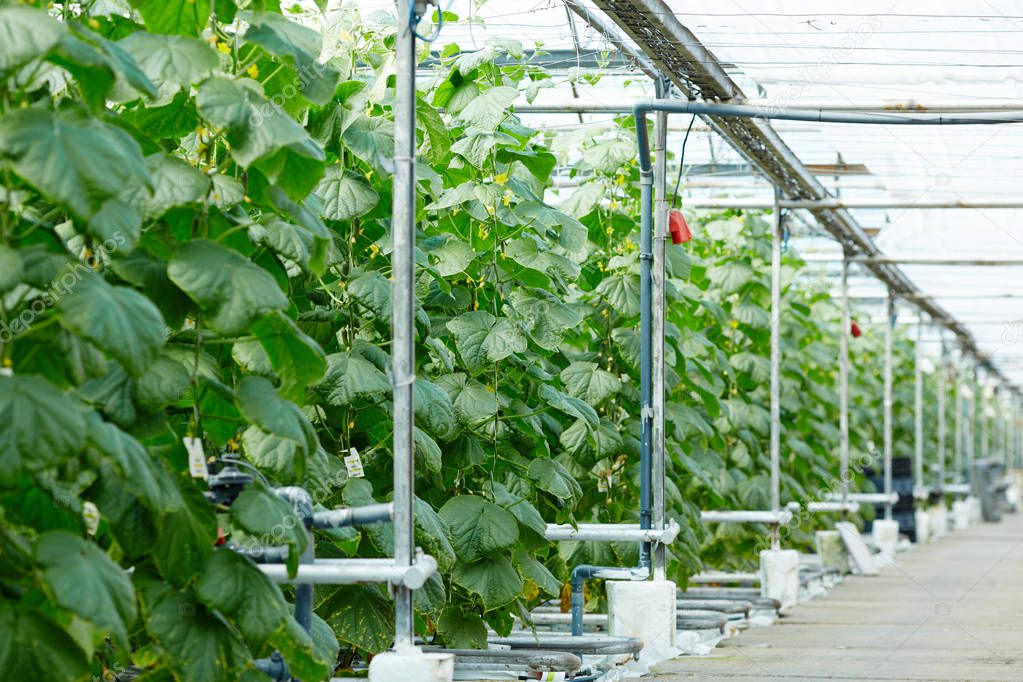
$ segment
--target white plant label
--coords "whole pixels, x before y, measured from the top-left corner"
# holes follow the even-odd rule
[[[209,475],[206,459],[201,439],[186,437],[183,442],[188,454],[189,472],[192,477],[207,480]]]
[[[82,513],[88,535],[93,536],[98,532],[100,517],[98,509],[94,503],[90,501],[84,501]]]
[[[9,367],[0,367],[0,376],[13,377],[13,369]]]
[[[343,459],[346,467],[348,476],[352,478],[363,478],[365,475],[362,460],[356,448],[352,447],[350,450],[350,454]]]
[[[602,476],[598,479],[597,486],[598,492],[606,493],[609,489],[609,482],[607,477]]]

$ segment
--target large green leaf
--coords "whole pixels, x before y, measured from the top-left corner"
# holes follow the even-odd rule
[[[447,647],[454,649],[487,649],[487,627],[481,616],[458,605],[449,605],[441,614],[437,624],[438,632],[442,636]]]
[[[452,545],[460,561],[465,562],[472,562],[484,557],[495,554],[514,546],[518,538],[518,527],[516,518],[510,513],[494,504],[476,496],[463,495],[451,498],[439,511],[440,518],[446,523],[451,533]]]
[[[544,537],[547,525],[543,518],[533,505],[526,499],[512,493],[503,484],[495,482],[491,487],[495,503],[510,512],[515,516],[521,526],[529,529],[540,537]]]
[[[437,560],[441,571],[448,572],[455,563],[456,556],[449,537],[450,531],[446,524],[436,511],[427,503],[418,497],[414,498],[415,535],[416,543]]]
[[[273,12],[261,12],[246,16],[249,26],[244,35],[246,41],[260,45],[269,53],[289,61],[297,73],[296,83],[306,99],[320,106],[327,104],[333,96],[340,75],[331,65],[318,62],[322,47],[320,34],[311,28],[301,25]]]
[[[251,329],[264,350],[274,371],[281,380],[281,392],[284,397],[295,400],[301,400],[308,386],[318,383],[325,375],[327,368],[326,357],[319,345],[312,339],[301,331],[291,319],[280,313],[271,313],[257,320]]]
[[[582,497],[582,490],[579,484],[571,474],[557,461],[547,458],[537,458],[530,463],[527,473],[528,477],[536,483],[537,487],[549,493],[558,499],[573,502]]]
[[[438,385],[424,379],[418,379],[414,385],[414,400],[416,421],[432,434],[443,440],[449,440],[457,433],[457,420],[454,406],[448,394]]]
[[[289,503],[270,490],[260,485],[253,484],[246,487],[231,505],[232,520],[248,533],[261,539],[261,544],[274,545],[288,544],[292,549],[294,557],[304,551],[308,541],[307,532],[302,522]]]
[[[80,109],[69,107],[57,112],[35,108],[14,110],[0,117],[0,158],[8,159],[14,172],[51,199],[64,205],[75,215],[86,220],[99,211],[106,200],[119,194],[127,187],[149,186],[150,182],[139,146],[125,131],[88,116]]]
[[[196,98],[196,102],[199,112],[212,124],[227,131],[233,158],[241,165],[246,167],[284,148],[297,155],[318,162],[324,159],[323,151],[312,139],[307,132],[276,104],[264,98],[258,83],[247,79],[236,81],[221,77],[213,77],[200,86]]]
[[[86,423],[83,415],[84,405],[69,397],[41,378],[30,376],[18,376],[8,377],[0,375],[0,451],[4,452],[0,460],[0,482],[8,483],[14,480],[24,471],[36,471],[57,465],[79,453],[85,445]]]
[[[174,207],[201,203],[210,192],[212,186],[208,177],[183,159],[168,154],[158,153],[145,157],[145,164],[153,184],[152,191],[145,187],[133,188],[121,194],[121,198],[149,219],[158,218]]]
[[[116,43],[132,57],[145,74],[160,90],[163,97],[170,97],[182,87],[186,88],[209,76],[219,65],[218,54],[205,43],[196,39],[179,35],[162,35],[136,31]]]
[[[578,419],[583,419],[592,426],[595,427],[599,425],[599,418],[595,410],[586,402],[578,398],[566,394],[554,388],[548,384],[542,384],[539,389],[539,396],[549,405]]]
[[[180,508],[163,512],[159,519],[157,541],[153,553],[153,559],[166,579],[178,587],[186,586],[200,570],[205,557],[211,552],[217,537],[218,524],[213,508],[196,486],[190,483],[182,483],[180,487],[182,502]]]
[[[340,587],[319,605],[318,610],[325,616],[325,620],[333,627],[339,640],[359,649],[372,653],[378,653],[387,649],[392,645],[394,628],[394,608],[379,586],[352,585]]]
[[[572,363],[561,372],[560,377],[563,383],[570,394],[584,400],[591,405],[597,406],[619,391],[622,382],[613,374],[602,369],[595,363],[576,361]]]
[[[320,386],[327,394],[328,403],[337,406],[343,406],[351,403],[357,398],[387,393],[392,389],[386,376],[372,363],[357,353],[348,352],[327,355],[328,370]]]
[[[508,109],[518,96],[518,92],[515,88],[501,86],[490,88],[476,97],[459,112],[459,118],[468,124],[482,131],[494,132],[507,115]]]
[[[167,269],[168,277],[209,315],[206,320],[213,328],[225,334],[237,334],[247,331],[257,318],[268,312],[286,308],[289,302],[270,274],[240,254],[215,242],[204,240],[194,240],[187,243],[172,257]]]
[[[533,556],[524,550],[517,550],[513,556],[513,560],[524,578],[531,580],[549,597],[556,598],[560,596],[562,584],[544,565]]]
[[[66,32],[65,26],[51,17],[44,11],[22,6],[9,6],[0,9],[0,74],[4,74],[30,61],[44,56],[57,45]]]
[[[189,592],[175,589],[160,580],[149,571],[137,570],[132,578],[140,598],[146,630],[161,654],[162,663],[174,673],[176,679],[192,682],[221,682],[237,678],[237,671],[251,662],[253,655],[236,630],[222,616],[208,608]]]
[[[379,201],[379,196],[372,186],[361,177],[352,173],[347,173],[341,165],[331,165],[326,170],[323,177],[314,191],[322,201],[323,207],[322,216],[326,219],[336,221],[344,221],[363,215],[375,207]]]
[[[508,555],[500,555],[470,563],[458,563],[452,575],[453,582],[470,592],[480,596],[487,610],[498,608],[522,596],[524,584]]]
[[[515,353],[525,352],[527,348],[527,340],[523,331],[515,322],[507,318],[496,318],[486,311],[474,311],[448,321],[447,327],[455,337],[455,344],[462,358],[472,370],[479,371],[487,367],[489,363],[502,360]]]
[[[211,0],[131,0],[131,4],[139,10],[148,29],[155,33],[179,34],[193,36],[199,34],[209,21],[211,6]]]
[[[130,288],[110,285],[100,277],[88,271],[82,272],[71,270],[65,276],[80,277],[70,288],[70,293],[58,299],[62,323],[65,328],[87,339],[111,355],[135,376],[143,375],[155,359],[165,340],[164,322],[161,313],[149,299]],[[63,284],[65,275],[58,280]]]
[[[118,642],[127,645],[127,633],[134,623],[136,616],[136,607],[134,591],[126,572],[96,545],[66,531],[45,532],[36,539],[35,557],[41,568],[46,587],[58,604],[113,635]]]
[[[24,680],[90,680],[89,659],[79,644],[64,627],[22,601],[0,600],[0,632],[4,635],[0,640],[0,668],[5,675]]]
[[[387,279],[378,271],[370,270],[355,277],[350,281],[347,290],[351,297],[375,315],[378,319],[390,321],[391,303],[390,299],[391,287]]]
[[[146,449],[132,436],[102,419],[95,413],[89,413],[87,417],[88,431],[88,444],[97,451],[112,461],[125,480],[131,482],[131,493],[145,504],[150,511],[162,514],[182,508],[183,502],[176,485],[169,475]]]
[[[582,316],[577,309],[565,303],[557,296],[541,289],[514,288],[509,294],[509,299],[517,317],[521,319],[531,339],[543,348],[554,351],[559,348],[566,331],[577,327],[582,322]]]
[[[292,402],[281,397],[271,383],[266,378],[255,376],[246,376],[240,381],[236,390],[236,403],[240,412],[249,420],[265,431],[295,442],[309,454],[316,451],[318,444],[316,433],[303,412]]]

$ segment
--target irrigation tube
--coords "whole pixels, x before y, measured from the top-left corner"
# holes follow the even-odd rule
[[[889,289],[887,300],[888,323],[885,328],[884,347],[883,434],[883,491],[886,495],[890,495],[892,491],[893,422],[893,339],[896,320],[894,297]],[[885,519],[892,520],[892,502],[887,502],[884,507]]]

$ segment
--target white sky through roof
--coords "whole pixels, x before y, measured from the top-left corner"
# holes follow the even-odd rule
[[[873,0],[814,2],[807,0],[667,0],[672,11],[721,61],[750,98],[764,98],[783,104],[823,103],[841,105],[915,102],[925,104],[1023,102],[1023,1]],[[867,126],[774,122],[774,127],[805,164],[863,163],[871,174],[820,179],[844,198],[901,201],[1019,199],[1023,182],[1023,125],[944,127]],[[1023,210],[891,210],[852,210],[863,227],[883,228],[876,241],[888,257],[1023,258]],[[528,51],[540,40],[545,50],[577,52],[565,6],[557,0],[490,0],[471,11],[478,21],[446,26],[435,47],[456,43],[464,50],[480,49],[495,37],[520,40]],[[938,304],[969,327],[981,348],[1016,384],[1023,384],[1023,299],[939,297]],[[1021,293],[1023,267],[906,266],[902,270],[925,292],[992,294]],[[763,180],[733,172],[688,177],[687,198],[728,197],[769,198],[772,190]],[[652,84],[639,72],[615,68],[595,86],[576,85],[581,101],[606,102],[652,96]],[[740,164],[742,159],[698,122],[686,148],[686,164]],[[540,91],[537,103],[571,100],[567,77],[576,60],[567,57],[550,89]],[[575,17],[579,54],[590,57],[610,47],[581,20]],[[523,114],[529,124],[580,129],[576,114]],[[673,117],[668,145],[677,154],[689,117]],[[391,1],[363,0],[356,3],[367,17],[374,11],[394,12]],[[613,117],[608,114],[586,114],[584,126],[596,132]],[[469,0],[452,0],[449,8],[463,19],[470,15]],[[838,254],[837,245],[815,238],[811,246]],[[857,286],[883,290],[865,278],[856,278]]]

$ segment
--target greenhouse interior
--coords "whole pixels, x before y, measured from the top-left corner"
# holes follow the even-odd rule
[[[7,680],[123,682],[561,680],[1023,680],[1023,513],[1023,199],[1023,3],[1015,1],[648,0],[0,0],[0,671]]]

